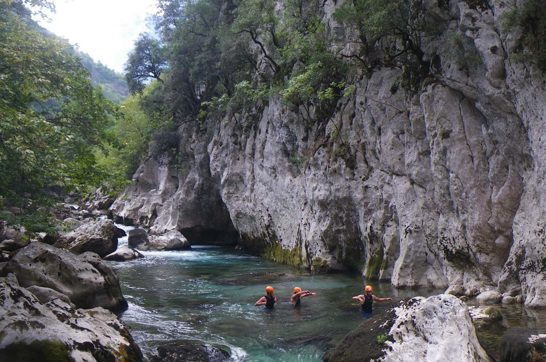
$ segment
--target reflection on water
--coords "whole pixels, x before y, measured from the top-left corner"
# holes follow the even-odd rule
[[[362,278],[338,274],[332,275],[311,275],[290,267],[269,262],[256,257],[240,254],[230,248],[195,246],[191,251],[169,252],[143,252],[145,258],[123,263],[111,263],[119,275],[123,291],[129,303],[129,308],[122,316],[145,355],[150,356],[162,342],[183,339],[194,339],[230,348],[234,361],[321,361],[325,351],[361,322],[358,306],[351,300],[352,296],[361,292]],[[512,315],[506,321],[507,327],[518,326],[522,323],[535,327],[546,326],[545,313],[529,317],[529,311],[520,307],[505,307],[507,315]],[[376,294],[400,299],[413,296],[437,294],[438,291],[395,290],[389,285],[376,285]],[[253,305],[268,284],[274,285],[279,302],[274,311],[270,312]],[[315,291],[318,295],[303,299],[301,309],[294,309],[289,302],[293,286],[298,286]],[[498,347],[499,335],[497,331],[497,335],[482,335],[486,342]],[[378,303],[377,308],[387,308]]]

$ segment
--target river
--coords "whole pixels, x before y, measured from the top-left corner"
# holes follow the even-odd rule
[[[119,277],[123,292],[129,304],[129,309],[121,315],[146,357],[154,354],[158,346],[168,341],[191,339],[230,348],[233,361],[269,362],[278,361],[321,361],[325,351],[361,322],[358,306],[351,300],[352,296],[361,293],[363,282],[361,277],[338,274],[313,275],[289,266],[276,264],[260,258],[244,254],[232,248],[195,246],[191,250],[176,252],[143,252],[145,258],[128,262],[111,262]],[[542,311],[530,313],[520,306],[504,307],[506,323],[510,326],[531,326],[546,331],[546,314]],[[375,284],[375,295],[390,296],[397,300],[412,296],[437,294],[439,291],[413,290],[396,290],[388,284]],[[279,302],[273,312],[254,305],[257,299],[262,296],[266,285],[274,285]],[[301,309],[294,309],[288,301],[294,286],[314,291],[318,295],[303,299]],[[501,332],[488,330],[480,335],[493,351],[498,348]],[[387,308],[376,302],[377,309]],[[126,238],[121,238],[120,244],[126,243]]]

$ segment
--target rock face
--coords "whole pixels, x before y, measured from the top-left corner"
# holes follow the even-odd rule
[[[148,159],[134,175],[134,183],[112,206],[113,213],[149,227],[154,231],[178,230],[193,243],[192,237],[201,241],[218,237],[237,240],[240,246],[278,261],[315,269],[347,269],[361,271],[366,278],[387,281],[398,287],[427,286],[445,288],[454,286],[467,297],[494,289],[503,295],[522,299],[529,306],[546,306],[546,276],[544,272],[546,212],[546,138],[542,135],[546,124],[546,76],[531,63],[514,61],[512,56],[518,46],[512,33],[506,33],[500,25],[502,16],[510,7],[502,0],[490,0],[485,7],[470,1],[425,2],[444,21],[445,29],[439,36],[423,40],[424,59],[438,59],[429,78],[415,94],[403,90],[401,69],[379,68],[354,80],[354,91],[342,98],[331,118],[305,120],[301,111],[292,109],[274,95],[259,114],[226,115],[223,120],[206,119],[206,126],[185,124],[179,128],[179,154]],[[353,32],[338,24],[332,16],[337,2],[330,0],[324,2],[323,22],[341,45],[351,43]],[[452,46],[455,37],[461,38],[462,50]]]
[[[19,286],[16,279],[12,276],[7,278],[0,278],[0,345],[0,361],[25,361],[25,357],[33,360],[89,362],[98,361],[142,361],[142,355],[139,348],[134,343],[128,331],[112,312],[99,307],[87,310],[77,309],[61,299],[54,298],[46,302],[41,302],[29,291]]]
[[[118,229],[111,220],[105,220],[99,219],[84,223],[73,231],[67,234],[62,236],[59,245],[73,252],[78,254],[90,251],[98,254],[103,257],[113,252],[117,249],[117,240],[120,234],[122,235],[123,230]]]
[[[97,254],[87,253],[78,256],[64,250],[38,242],[34,242],[20,250],[5,266],[2,271],[3,275],[14,272],[20,285],[24,287],[29,287],[33,286],[49,288],[68,296],[71,302],[79,308],[88,308],[101,307],[116,311],[126,309],[127,303],[122,295],[118,279],[113,270],[104,263]]]

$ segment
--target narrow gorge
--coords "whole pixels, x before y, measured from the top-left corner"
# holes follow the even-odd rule
[[[177,130],[178,140],[172,149],[148,159],[136,172],[133,183],[111,208],[116,216],[150,228],[153,234],[178,229],[193,245],[218,239],[273,260],[317,271],[340,270],[363,273],[367,280],[387,281],[398,287],[442,287],[452,294],[472,297],[494,289],[506,302],[518,300],[529,306],[546,306],[544,271],[545,266],[543,189],[546,156],[542,128],[546,120],[546,76],[534,63],[522,61],[518,33],[504,31],[501,23],[504,15],[517,4],[509,1],[426,1],[428,21],[442,24],[438,35],[422,38],[423,58],[431,67],[418,90],[405,88],[405,69],[380,66],[368,72],[354,71],[344,93],[329,116],[321,115],[318,107],[291,106],[275,95],[250,111],[206,118],[196,123],[182,124]],[[320,12],[335,52],[347,58],[358,52],[358,35],[355,29],[340,24],[333,15],[339,3],[324,0]],[[282,11],[283,3],[278,2],[276,11]]]

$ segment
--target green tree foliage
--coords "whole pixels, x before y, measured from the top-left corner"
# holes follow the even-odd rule
[[[102,131],[108,123],[113,107],[91,84],[88,74],[76,58],[72,56],[68,45],[62,41],[44,35],[30,18],[30,14],[19,2],[7,3],[3,1],[0,5],[0,92],[0,159],[3,171],[0,175],[0,195],[9,199],[16,199],[24,195],[39,193],[44,187],[55,185],[82,189],[94,182],[92,148],[101,143]]]
[[[401,66],[405,71],[404,75],[408,88],[416,88],[420,82],[429,73],[430,63],[425,59],[422,47],[423,39],[440,34],[445,27],[445,21],[437,17],[427,9],[429,5],[425,0],[395,0],[391,1],[375,0],[353,0],[345,3],[335,14],[338,19],[357,27],[362,47],[360,53],[351,55],[365,65],[366,70],[370,70],[379,65],[390,65]],[[445,2],[438,2],[439,6],[446,6]]]
[[[133,50],[130,54],[125,68],[126,74],[126,78],[129,89],[132,93],[140,92],[144,89],[146,82],[152,79],[162,82],[161,75],[166,66],[166,62],[164,50],[159,41],[153,38],[151,35],[145,33],[140,35],[136,42]]]
[[[532,59],[542,71],[546,71],[546,1],[542,0],[528,0],[524,3],[511,11],[507,12],[503,20],[503,24],[506,30],[514,29],[518,26],[521,30],[520,45],[515,58],[528,59]],[[530,57],[526,57],[529,53]]]

